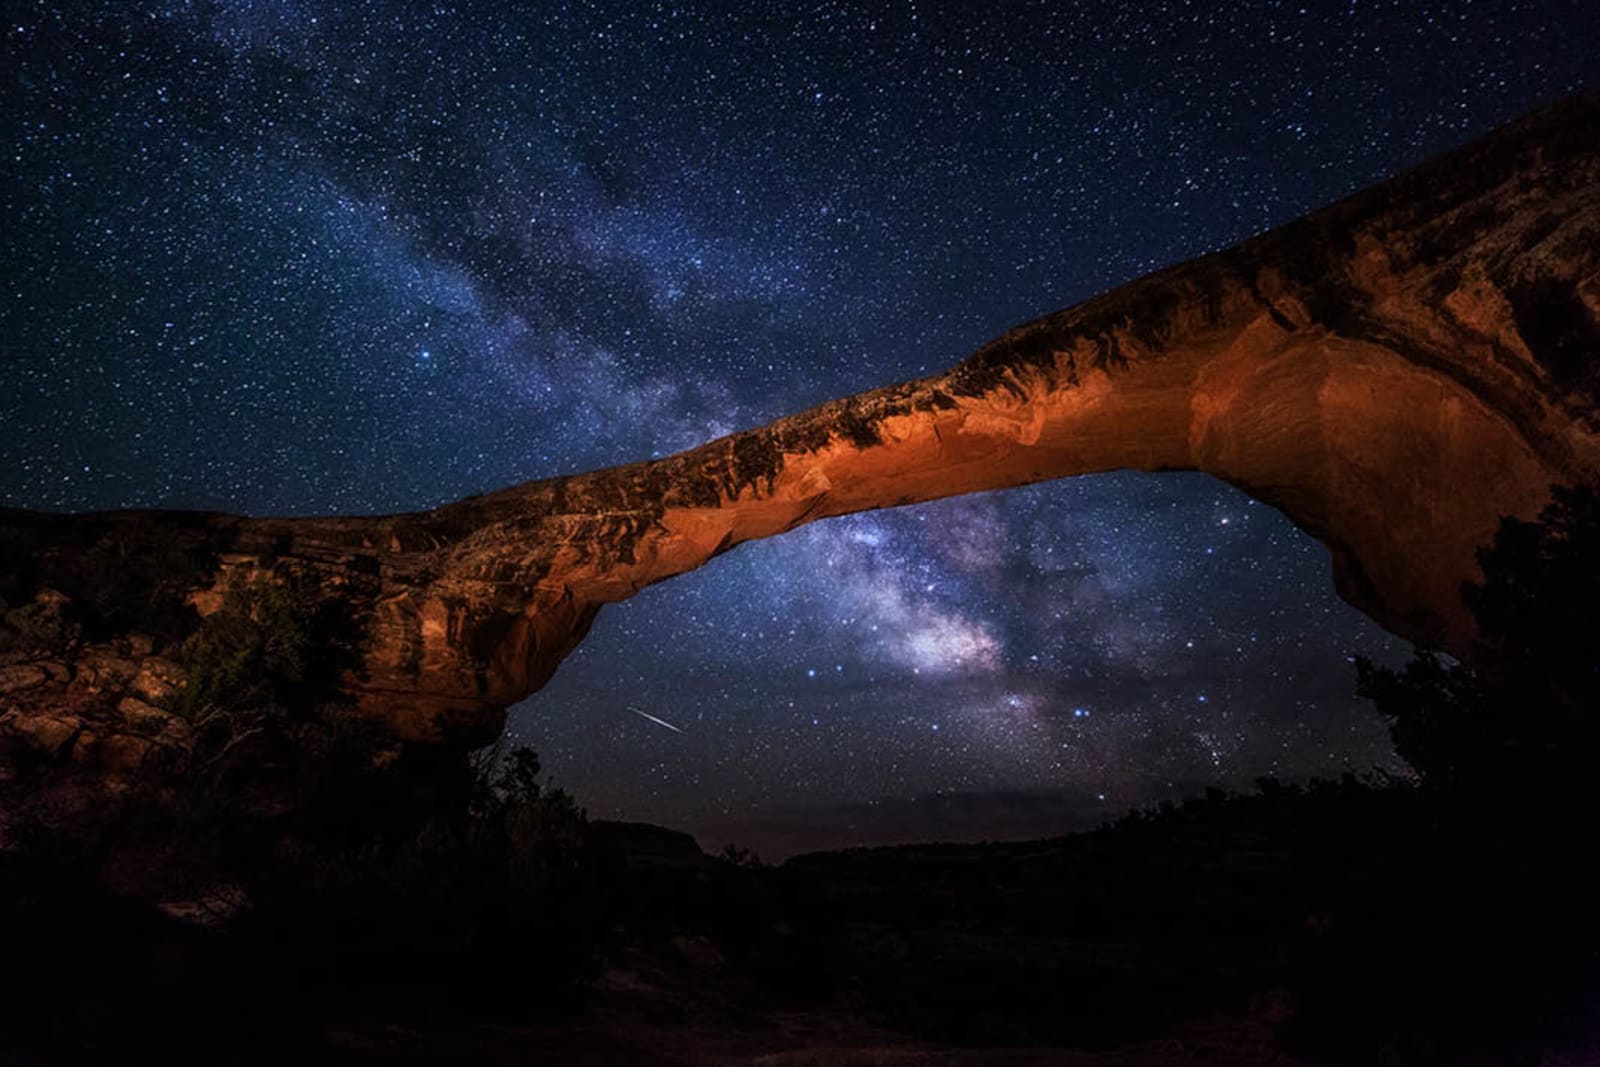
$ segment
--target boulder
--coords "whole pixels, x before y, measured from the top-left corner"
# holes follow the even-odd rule
[[[139,669],[130,686],[130,692],[142,701],[165,707],[170,706],[180,693],[186,681],[185,671],[176,663],[165,658],[151,656],[140,662]]]
[[[0,715],[0,736],[5,736],[42,755],[53,757],[60,755],[74,739],[83,725],[82,720],[69,715],[33,708],[14,708]]]
[[[126,656],[133,659],[138,659],[149,656],[153,653],[155,646],[155,639],[150,635],[137,632],[132,632],[123,636],[118,643],[119,650]]]
[[[95,763],[115,771],[137,771],[143,768],[147,760],[158,746],[149,738],[126,733],[115,733],[101,738],[94,752]]]
[[[69,683],[73,677],[73,670],[71,664],[53,660],[41,660],[34,664],[46,673],[50,683],[61,684]]]
[[[0,668],[0,693],[12,693],[33,688],[44,684],[50,680],[50,674],[41,664],[27,663]]]
[[[117,710],[132,730],[144,736],[151,736],[162,732],[175,717],[170,712],[134,697],[124,697],[117,703]]]
[[[85,650],[76,660],[76,684],[94,692],[118,692],[126,689],[139,672],[138,663],[104,648],[97,647]]]

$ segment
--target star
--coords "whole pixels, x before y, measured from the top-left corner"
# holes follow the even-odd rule
[[[6,284],[0,294],[0,505],[61,510],[163,506],[298,515],[412,510],[519,482],[659,456],[838,397],[945,369],[1004,331],[1160,268],[1250,238],[1600,77],[1600,50],[1554,0],[1512,6],[1426,0],[1387,7],[1178,5],[1161,14],[1107,1],[993,10],[943,2],[869,13],[847,3],[779,22],[758,6],[713,1],[661,11],[605,0],[555,17],[534,4],[475,9],[374,0],[353,3],[116,5],[72,0],[20,10],[5,29],[17,67],[4,106]],[[1277,513],[1202,475],[1119,473],[831,520],[742,548],[601,613],[579,652],[510,721],[593,814],[693,826],[724,813],[915,798],[947,788],[1052,790],[1133,804],[1169,797],[1173,781],[1227,784],[1396,764],[1383,726],[1354,694],[1349,655],[1399,659],[1407,650],[1336,597],[1324,550]],[[661,732],[606,727],[631,701],[693,730],[664,757]]]

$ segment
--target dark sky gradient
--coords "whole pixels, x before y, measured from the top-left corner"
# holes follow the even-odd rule
[[[218,0],[208,3],[9,3],[4,29],[4,289],[0,315],[0,503],[57,510],[153,505],[299,514],[415,509],[510,483],[667,453],[835,396],[944,368],[999,331],[1167,264],[1236,242],[1481,132],[1600,76],[1600,20],[1585,2],[846,4],[509,4]],[[1105,476],[832,521],[738,551],[603,613],[590,640],[513,722],[595,814],[651,818],[787,849],[786,826],[814,845],[896,837],[1031,834],[1201,784],[1392,765],[1383,730],[1353,694],[1352,654],[1398,656],[1404,649],[1333,597],[1326,552],[1272,511],[1203,476]]]

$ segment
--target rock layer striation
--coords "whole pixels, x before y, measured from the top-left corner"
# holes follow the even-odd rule
[[[292,580],[345,607],[356,630],[356,662],[339,683],[361,708],[404,738],[480,743],[500,731],[506,707],[540,688],[585,634],[599,609],[740,544],[831,516],[1111,469],[1206,471],[1281,509],[1330,548],[1337,591],[1395,633],[1462,652],[1473,635],[1458,593],[1502,515],[1534,516],[1552,484],[1594,481],[1600,467],[1600,94],[1578,96],[1350,198],[1232,248],[1151,275],[1003,334],[945,373],[848,397],[663,459],[512,487],[426,512],[377,517],[277,519],[135,511],[72,516],[0,511],[0,546],[12,586],[55,582],[107,541],[202,548],[208,563],[194,579],[188,601],[204,615],[238,582]]]

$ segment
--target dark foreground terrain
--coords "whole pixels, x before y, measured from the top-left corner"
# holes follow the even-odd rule
[[[1600,491],[1559,490],[1537,524],[1507,520],[1481,558],[1484,580],[1463,590],[1481,639],[1471,664],[1423,651],[1399,671],[1361,664],[1358,681],[1417,778],[1288,785],[1264,780],[1248,797],[1215,792],[1074,836],[1033,843],[910,847],[802,856],[770,868],[737,851],[708,858],[688,836],[651,826],[589,821],[573,797],[546,787],[530,750],[480,752],[399,742],[348,711],[331,682],[341,668],[339,622],[289,581],[240,585],[202,621],[180,599],[187,556],[113,547],[68,591],[13,574],[0,632],[0,1063],[741,1064],[1519,1064],[1547,1067],[1600,1063],[1600,922],[1593,753],[1600,750]]]
[[[1213,795],[1074,837],[1018,844],[908,847],[803,856],[771,869],[736,856],[707,858],[683,834],[631,824],[586,823],[523,899],[467,899],[443,871],[372,871],[299,900],[261,898],[231,918],[227,899],[158,907],[113,898],[69,869],[7,855],[2,867],[5,961],[0,973],[5,1063],[204,1062],[783,1064],[1595,1063],[1600,1056],[1600,929],[1592,913],[1594,887],[1565,829],[1507,846],[1493,811],[1464,812],[1411,785],[1347,781],[1294,788],[1269,784],[1254,796]]]

